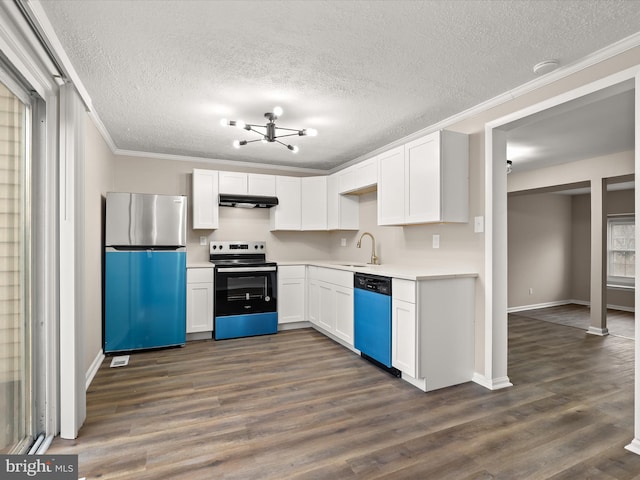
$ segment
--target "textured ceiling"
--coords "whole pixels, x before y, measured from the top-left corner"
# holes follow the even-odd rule
[[[513,160],[513,172],[518,172],[626,151],[634,150],[634,125],[634,95],[633,82],[628,81],[565,103],[512,123],[503,128],[508,131],[507,138],[507,158]]]
[[[93,106],[118,149],[329,170],[534,79],[531,66],[543,60],[557,59],[565,66],[640,30],[640,3],[636,1],[512,1],[289,1],[55,0],[40,3],[93,102]],[[277,104],[285,110],[277,125],[285,127],[318,129],[318,137],[296,137],[290,142],[301,147],[297,155],[276,144],[253,143],[239,149],[231,147],[232,139],[255,139],[250,132],[220,127],[221,117],[263,124],[263,114]]]

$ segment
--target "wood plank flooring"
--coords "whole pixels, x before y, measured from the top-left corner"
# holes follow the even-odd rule
[[[78,454],[80,475],[92,479],[244,479],[588,479],[640,479],[640,458],[622,448],[633,439],[633,342],[624,338],[588,336],[581,330],[511,314],[509,329],[509,375],[514,387],[493,392],[471,383],[425,393],[383,372],[312,329],[292,330],[271,336],[189,343],[186,347],[133,354],[128,367],[108,368],[110,359],[106,359],[87,393],[87,419],[76,441],[55,439],[48,453]]]
[[[588,330],[590,323],[590,307],[576,304],[567,304],[530,310],[521,313],[529,318],[534,318],[573,327],[582,329],[584,331]],[[621,336],[634,340],[635,330],[635,322],[634,313],[620,310],[607,309],[607,325],[610,335]]]

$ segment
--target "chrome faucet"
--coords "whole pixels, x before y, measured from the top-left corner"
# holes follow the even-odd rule
[[[361,246],[362,238],[366,235],[367,235],[371,238],[372,242],[372,249],[371,258],[369,264],[378,265],[379,265],[379,259],[376,255],[375,250],[375,240],[374,236],[370,233],[368,232],[364,232],[361,236],[356,245],[357,248],[361,248]]]

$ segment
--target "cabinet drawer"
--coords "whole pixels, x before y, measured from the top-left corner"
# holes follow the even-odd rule
[[[281,279],[305,279],[305,265],[288,265],[286,266],[278,266],[278,277]]]
[[[416,303],[416,289],[415,282],[408,280],[393,278],[392,281],[392,295],[394,299],[396,299],[411,303]]]
[[[316,274],[316,278],[321,281],[340,286],[353,288],[353,272],[328,268],[317,268]]]
[[[213,268],[187,268],[187,283],[214,283]]]

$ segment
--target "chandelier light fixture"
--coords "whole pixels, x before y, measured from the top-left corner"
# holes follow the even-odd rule
[[[281,107],[275,107],[272,112],[265,113],[264,117],[269,121],[264,125],[247,124],[240,120],[233,120],[221,119],[221,126],[234,126],[238,128],[257,133],[261,138],[254,140],[234,140],[233,145],[236,149],[249,143],[260,141],[264,143],[271,143],[276,142],[284,146],[294,153],[299,151],[298,147],[290,145],[277,139],[292,136],[317,136],[317,130],[313,129],[295,129],[280,127],[276,126],[276,120],[282,115],[283,111]],[[278,134],[279,129],[280,130],[289,133]]]

